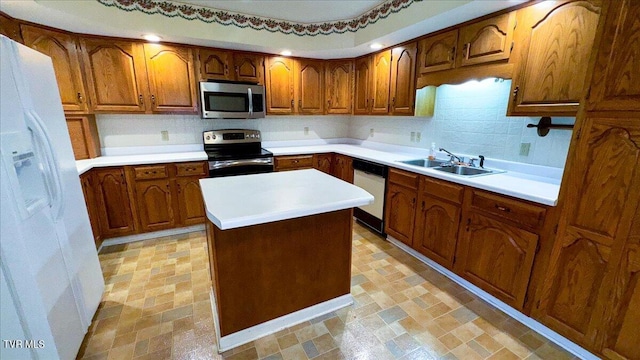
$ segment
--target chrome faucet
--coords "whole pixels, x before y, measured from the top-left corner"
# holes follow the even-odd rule
[[[455,163],[454,159],[457,159],[459,163],[460,162],[462,163],[464,162],[464,158],[459,157],[450,152],[443,148],[439,148],[439,151],[447,153],[450,157],[450,161],[451,165],[454,165]]]

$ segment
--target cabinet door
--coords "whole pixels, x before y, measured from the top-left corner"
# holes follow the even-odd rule
[[[297,63],[297,95],[298,101],[297,112],[300,114],[324,114],[324,62],[316,60],[299,60]]]
[[[276,156],[274,159],[274,171],[284,171],[293,170],[308,169],[312,168],[314,163],[314,155],[293,155],[289,156]]]
[[[24,43],[21,35],[20,25],[15,19],[11,18],[0,12],[0,34],[4,35],[17,42]]]
[[[98,206],[97,210],[98,214],[100,231],[105,238],[109,237],[127,235],[133,233],[135,230],[127,184],[124,175],[124,169],[120,168],[110,168],[108,169],[96,169],[94,174],[97,202]]]
[[[461,52],[458,58],[458,66],[465,66],[510,59],[509,58],[511,51],[513,34],[513,30],[515,26],[515,12],[511,12],[502,15],[462,27],[459,31],[459,36],[458,47]]]
[[[235,76],[235,72],[230,71],[233,67],[233,57],[232,52],[224,50],[208,49],[201,49],[198,50],[198,57],[200,65],[200,79],[204,81],[209,80],[234,80]]]
[[[413,239],[413,247],[424,255],[451,270],[456,246],[461,210],[459,205],[452,204],[422,193],[420,196],[420,209],[416,215],[416,221]]]
[[[267,114],[292,114],[295,112],[294,101],[294,60],[284,57],[270,57],[266,59],[265,72],[265,82],[266,92]]]
[[[333,174],[334,176],[349,183],[353,183],[354,178],[353,169],[353,162],[351,157],[344,155],[338,154],[334,154]]]
[[[605,28],[600,44],[600,50],[597,57],[592,84],[587,100],[589,110],[618,110],[623,109],[631,111],[640,111],[640,59],[640,46],[638,24],[640,16],[640,2],[631,0],[619,0],[619,5],[609,11],[607,15],[607,22],[616,25]]]
[[[264,71],[264,56],[251,53],[233,53],[233,60],[235,76],[235,79],[239,81],[245,81],[254,82],[260,84],[265,84]]]
[[[522,310],[531,273],[539,237],[538,235],[522,229],[471,211],[467,218],[466,228],[459,238],[454,268],[457,273],[481,288],[495,296],[516,309]]]
[[[413,239],[415,211],[415,206],[417,195],[417,191],[394,183],[388,183],[385,201],[385,232],[390,235],[408,245],[412,247]]]
[[[144,44],[149,85],[151,108],[153,112],[170,112],[197,113],[197,97],[193,55],[193,50],[189,48],[162,45],[158,44]]]
[[[564,207],[558,229],[558,239],[551,254],[549,265],[538,308],[534,316],[554,330],[584,346],[590,347],[598,333],[602,334],[600,314],[612,305],[611,297],[620,295],[619,291],[613,292],[611,287],[614,277],[621,265],[619,260],[612,260],[612,254],[627,238],[630,214],[636,211],[640,197],[640,123],[635,119],[613,118],[609,119],[587,118],[581,131],[582,136],[577,145],[569,174],[563,182],[567,189],[562,198],[571,199],[571,204]],[[622,276],[634,276],[634,269],[627,269],[627,274]]]
[[[313,159],[314,164],[313,165],[314,168],[328,174],[333,174],[333,163],[334,155],[330,153],[328,154],[314,154]]]
[[[94,111],[99,112],[143,112],[147,109],[146,98],[148,91],[148,85],[143,47],[139,44],[123,41],[116,41],[105,39],[86,38],[81,40],[83,60],[88,89]]]
[[[417,46],[416,42],[399,47],[395,47],[392,51],[392,59],[390,92],[391,96],[391,112],[395,115],[414,115],[415,89],[415,73]]]
[[[419,41],[418,72],[420,74],[444,70],[453,69],[455,65],[456,48],[458,37],[458,29],[425,38]]]
[[[371,88],[372,70],[371,57],[363,57],[355,60],[355,79],[354,102],[354,114],[369,114],[371,107]]]
[[[91,115],[67,115],[66,120],[67,128],[71,139],[71,143],[75,158],[77,160],[93,158],[100,156],[100,145],[95,116]]]
[[[353,63],[351,60],[345,61],[327,61],[325,71],[326,76],[325,79],[326,114],[350,114],[352,107],[352,89]]]
[[[387,50],[373,55],[372,71],[371,110],[371,114],[387,114],[389,111],[390,80],[391,64],[391,50]]]
[[[176,188],[178,203],[178,209],[180,217],[180,225],[190,225],[204,223],[205,217],[205,213],[203,201],[199,183],[200,177],[178,177],[176,180]]]
[[[86,100],[86,96],[77,47],[77,39],[69,34],[47,30],[27,25],[22,25],[22,33],[25,45],[51,57],[64,111],[86,112],[88,108]]]
[[[175,227],[176,221],[175,217],[173,213],[170,180],[166,178],[164,179],[137,181],[135,185],[138,215],[140,220],[141,230],[144,232],[153,231]]]
[[[98,211],[98,206],[94,184],[94,178],[92,172],[88,172],[81,175],[80,178],[88,214],[96,247],[99,248],[101,241],[101,236],[99,224]]]
[[[524,44],[526,56],[521,63],[512,82],[511,114],[532,115],[556,115],[575,116],[586,86],[586,73],[599,19],[600,7],[588,1],[568,1],[555,6],[549,11],[547,3],[541,3],[524,10],[530,12],[537,21],[524,25],[529,35]],[[541,15],[539,8],[546,10]]]

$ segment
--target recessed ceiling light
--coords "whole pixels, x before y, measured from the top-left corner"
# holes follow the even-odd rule
[[[370,43],[370,48],[376,50],[383,48],[383,44],[377,43],[372,43],[371,45]]]
[[[283,56],[291,56],[292,54],[293,53],[289,50],[283,50],[280,54]]]
[[[147,34],[143,35],[143,37],[144,39],[150,42],[154,42],[155,43],[160,42],[161,38],[161,37],[158,36],[153,34]]]

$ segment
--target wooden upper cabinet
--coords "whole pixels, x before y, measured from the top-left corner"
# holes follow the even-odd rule
[[[391,108],[391,113],[395,115],[414,115],[415,89],[415,74],[417,50],[417,43],[414,42],[403,46],[395,47],[392,51],[392,60],[390,84]]]
[[[101,233],[105,237],[119,236],[132,234],[135,230],[128,187],[124,174],[124,169],[120,167],[116,168],[107,168],[94,170],[95,192],[97,200],[97,210]]]
[[[466,227],[458,241],[454,268],[457,273],[516,309],[522,310],[532,270],[539,237],[538,235],[501,221],[483,215],[475,212],[471,212],[466,220]]]
[[[144,44],[144,48],[149,85],[149,99],[152,112],[176,112],[197,113],[198,105],[193,55],[193,50],[189,48],[163,45],[159,44]]]
[[[4,35],[15,41],[22,43],[23,41],[21,33],[21,27],[19,23],[14,19],[5,15],[4,13],[0,12],[0,34]]]
[[[335,61],[327,61],[325,69],[325,92],[326,114],[350,114],[352,110],[352,92],[353,70],[353,61],[349,60],[339,60]]]
[[[391,49],[372,55],[372,72],[371,105],[371,114],[386,114],[389,112],[390,98],[390,84],[391,62]]]
[[[266,59],[265,70],[265,82],[266,92],[267,114],[291,114],[295,113],[294,96],[295,62],[293,59],[285,57],[270,57]]]
[[[258,54],[238,52],[233,52],[233,65],[235,76],[235,80],[240,81],[245,81],[254,82],[260,84],[265,84],[264,69],[264,56]]]
[[[428,37],[420,40],[418,44],[419,51],[417,69],[418,73],[420,74],[444,70],[453,69],[455,65],[456,48],[458,39],[458,30],[456,29],[444,33]]]
[[[367,56],[368,57],[359,58],[355,60],[355,69],[354,73],[355,77],[354,92],[354,114],[358,115],[361,114],[369,114],[371,107],[371,87],[372,70],[371,57]]]
[[[210,49],[200,48],[202,49],[198,49],[198,55],[200,67],[200,79],[204,81],[209,80],[235,80],[235,73],[233,70],[233,56],[232,52],[226,50]]]
[[[83,61],[92,107],[96,112],[143,112],[147,109],[148,93],[148,84],[145,63],[144,49],[141,44],[122,41],[115,41],[107,39],[84,38],[80,40],[83,50]]]
[[[599,19],[600,10],[599,1],[587,1],[580,0],[560,2],[550,9],[546,1],[522,10],[523,31],[527,32],[522,50],[525,55],[519,62],[519,68],[515,73],[512,82],[512,93],[508,113],[514,115],[544,115],[575,116],[582,96],[584,95],[587,81],[586,74],[591,52]],[[617,80],[606,87],[610,89],[619,84]],[[635,73],[631,70],[628,74]]]
[[[320,60],[315,60],[301,59],[296,62],[297,67],[296,76],[297,109],[297,113],[302,114],[324,114],[324,61]]]
[[[88,112],[88,107],[84,83],[82,75],[78,50],[77,38],[66,33],[47,30],[42,28],[26,25],[21,26],[24,44],[42,53],[51,57],[64,111],[70,112]]]
[[[458,45],[459,56],[457,56],[457,62],[458,66],[465,66],[504,60],[509,59],[511,51],[513,32],[515,25],[515,12],[510,12],[492,18],[461,27],[459,30]]]
[[[640,33],[638,29],[638,20],[640,16],[640,5],[639,1],[620,0],[620,6],[606,14],[608,19],[619,19],[619,21],[610,21],[617,26],[605,28],[599,47],[601,50],[598,54],[592,83],[587,102],[589,110],[616,110],[623,109],[631,111],[640,111],[640,61]]]

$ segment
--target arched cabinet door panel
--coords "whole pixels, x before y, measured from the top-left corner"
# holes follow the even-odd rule
[[[151,111],[156,112],[172,112],[197,113],[197,97],[193,53],[192,48],[186,48],[156,44],[145,44],[144,48],[149,84]]]

